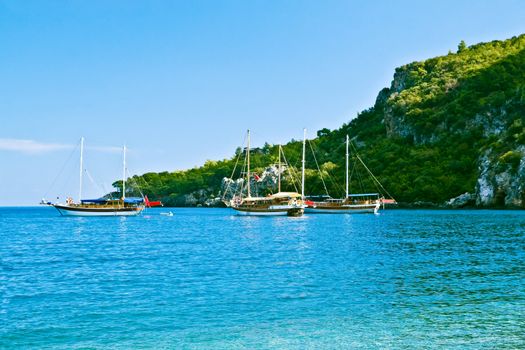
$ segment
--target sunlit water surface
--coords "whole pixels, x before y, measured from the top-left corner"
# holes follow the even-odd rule
[[[310,215],[299,218],[261,218],[236,216],[228,209],[173,209],[173,217],[159,215],[168,209],[150,210],[142,216],[125,218],[82,218],[62,217],[52,208],[0,208],[0,348],[113,349],[206,348],[211,349],[259,348],[288,349],[353,348],[357,349],[412,348],[525,348],[525,211],[463,211],[387,210],[378,215]]]

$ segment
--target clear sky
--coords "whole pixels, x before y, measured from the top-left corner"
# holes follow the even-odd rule
[[[288,142],[292,138],[301,139],[303,126],[313,135],[320,128],[336,128],[355,117],[357,112],[372,106],[379,90],[390,84],[396,66],[454,51],[462,39],[468,44],[506,38],[525,33],[525,4],[522,0],[358,1],[257,0],[222,1],[218,0],[198,1],[80,1],[0,0],[0,205],[33,205],[46,195],[50,199],[70,193],[77,197],[78,153],[73,149],[82,135],[86,138],[86,167],[94,181],[86,178],[85,197],[100,196],[120,174],[121,155],[117,149],[125,143],[130,149],[128,160],[130,172],[170,171],[198,166],[208,159],[228,158],[241,143],[246,129],[251,128],[253,144]]]

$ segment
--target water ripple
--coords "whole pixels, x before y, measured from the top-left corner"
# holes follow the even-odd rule
[[[52,208],[0,208],[0,348],[105,349],[153,348],[224,349],[247,348],[289,349],[320,348],[423,348],[434,349],[525,348],[525,317],[525,213],[518,211],[387,211],[379,215],[323,215],[298,218],[265,218],[239,217],[220,209],[175,209],[173,217],[160,216],[155,209],[137,218],[60,218]]]

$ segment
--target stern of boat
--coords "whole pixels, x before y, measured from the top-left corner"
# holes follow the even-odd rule
[[[296,217],[302,216],[304,213],[304,208],[302,207],[298,207],[296,208],[292,208],[287,211],[287,216]]]

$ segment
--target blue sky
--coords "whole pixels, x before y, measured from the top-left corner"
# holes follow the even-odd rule
[[[246,128],[252,129],[253,144],[286,142],[292,138],[301,139],[303,126],[313,134],[321,128],[336,128],[355,117],[356,113],[372,105],[380,89],[390,84],[396,66],[454,51],[461,39],[468,44],[506,38],[525,33],[525,7],[520,0],[482,1],[235,1],[0,1],[0,205],[32,205],[45,195],[50,198],[77,193],[78,161],[74,148],[81,136],[86,137],[86,166],[95,181],[86,180],[85,196],[97,196],[120,176],[121,155],[117,149],[125,143],[130,148],[128,161],[130,173],[184,169],[200,165],[206,160],[230,157],[243,140]]]

